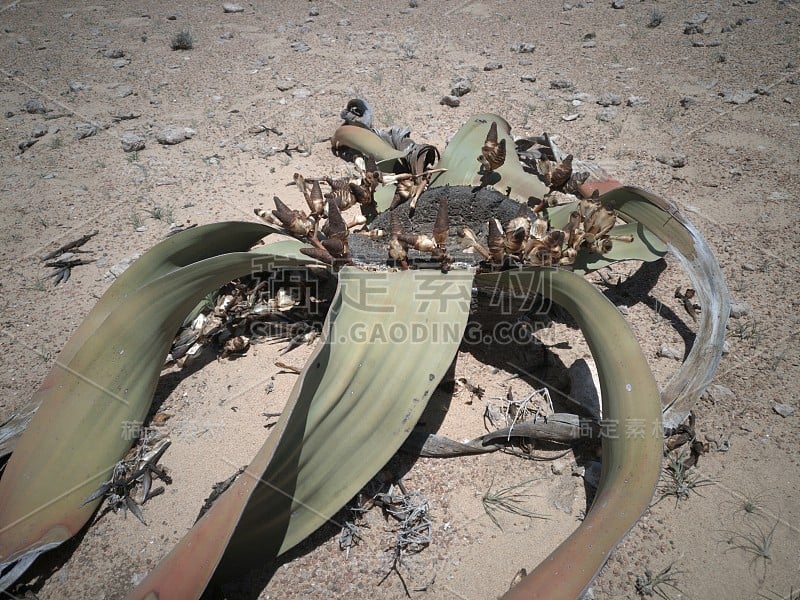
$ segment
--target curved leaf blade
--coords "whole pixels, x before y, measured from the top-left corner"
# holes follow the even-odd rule
[[[254,253],[229,253],[171,270],[140,288],[125,295],[96,329],[63,363],[59,358],[34,398],[42,404],[17,444],[0,481],[0,567],[28,559],[74,535],[88,519],[101,500],[82,504],[108,475],[134,441],[124,435],[125,422],[141,423],[148,411],[163,363],[175,333],[186,314],[205,294],[232,279],[251,272],[256,264],[296,266],[313,262]],[[186,248],[167,256],[188,256],[193,253]],[[191,238],[191,244],[207,242],[208,237]],[[219,227],[215,235],[225,235],[226,227]],[[253,235],[264,232],[252,229]]]
[[[276,228],[254,222],[222,222],[193,228],[179,233],[164,240],[145,253],[116,279],[92,309],[64,347],[56,360],[61,364],[67,364],[91,337],[103,321],[127,296],[140,287],[178,268],[218,254],[247,250],[254,243],[268,234],[279,232]],[[0,457],[12,452],[19,437],[38,408],[42,397],[37,393],[13,418],[0,429]]]
[[[598,369],[602,394],[604,422],[616,424],[615,434],[603,437],[601,478],[594,501],[581,525],[532,572],[504,597],[508,600],[540,598],[551,600],[575,600],[592,581],[612,550],[636,522],[649,504],[660,474],[662,445],[661,414],[658,389],[646,360],[631,330],[615,306],[592,285],[574,273],[558,270],[526,270],[476,276],[475,285],[500,288],[515,293],[541,293],[563,307],[575,318],[584,334]]]
[[[601,202],[609,204],[625,218],[638,222],[658,237],[678,259],[689,277],[702,309],[700,313],[695,341],[684,363],[662,392],[662,401],[665,427],[675,427],[685,420],[699,397],[710,383],[721,359],[727,321],[730,311],[730,299],[723,273],[709,244],[687,217],[681,213],[677,206],[651,192],[628,186],[622,186],[607,192],[601,196]]]
[[[449,185],[459,185],[476,186],[481,184],[481,177],[478,173],[480,164],[477,160],[492,122],[497,123],[498,141],[505,139],[507,148],[505,162],[489,176],[489,184],[502,193],[508,192],[510,196],[525,203],[531,198],[541,200],[549,189],[535,176],[524,171],[515,150],[515,143],[510,134],[511,127],[506,120],[499,116],[491,113],[483,113],[471,117],[461,128],[452,139],[445,150],[438,165],[448,170],[434,176],[429,187],[439,187]]]
[[[272,434],[244,473],[147,578],[128,597],[192,598],[201,595],[216,568],[214,580],[222,581],[291,549],[331,517],[388,461],[409,434],[458,349],[467,320],[473,274],[453,271],[444,278],[439,272],[413,271],[387,273],[367,272],[347,267],[339,273],[340,286],[326,321],[324,339],[304,369]],[[396,337],[404,331],[411,337],[404,343]],[[412,336],[423,332],[416,344]]]

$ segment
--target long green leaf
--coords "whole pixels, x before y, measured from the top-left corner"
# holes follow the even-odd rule
[[[561,270],[522,270],[476,276],[476,286],[496,288],[518,294],[540,293],[562,306],[575,318],[586,339],[598,369],[603,405],[602,431],[606,428],[602,443],[602,471],[597,493],[590,509],[581,525],[529,575],[505,596],[507,600],[540,598],[550,600],[575,600],[592,581],[612,550],[636,522],[649,504],[660,473],[662,445],[661,414],[658,389],[646,360],[632,332],[616,307],[593,286],[578,275]]]
[[[420,271],[380,273],[344,268],[339,274],[340,286],[325,325],[324,341],[309,360],[291,394],[280,420],[253,462],[176,547],[128,598],[198,598],[216,569],[215,581],[222,581],[289,550],[335,514],[395,453],[416,423],[435,388],[452,361],[461,340],[468,315],[472,274],[461,271],[448,274]]]
[[[58,360],[36,395],[41,405],[21,437],[0,480],[0,568],[16,561],[28,565],[36,555],[74,535],[88,519],[100,500],[82,506],[83,501],[108,477],[115,463],[120,460],[133,442],[124,435],[125,423],[141,423],[148,411],[163,363],[177,329],[187,312],[208,292],[267,263],[271,266],[295,266],[315,262],[305,256],[304,261],[254,253],[228,253],[178,268],[165,269],[166,273],[135,291],[128,292],[97,327],[90,339],[84,341],[65,362]],[[167,255],[166,261],[193,254],[185,249]],[[210,242],[209,237],[190,239],[191,244]],[[225,236],[226,228],[218,227],[214,236]],[[242,232],[234,224],[227,231]],[[246,235],[238,243],[245,243]]]
[[[131,293],[147,283],[178,268],[218,254],[246,250],[262,237],[280,231],[267,225],[249,222],[225,222],[196,227],[176,234],[159,243],[138,259],[116,279],[92,309],[70,339],[56,359],[56,363],[67,364],[92,336],[104,320],[119,303]],[[12,452],[19,437],[38,408],[42,398],[38,393],[0,429],[0,457]]]

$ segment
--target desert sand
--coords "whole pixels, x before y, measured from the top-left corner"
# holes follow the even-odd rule
[[[677,203],[714,247],[734,303],[745,310],[729,321],[726,352],[711,388],[695,407],[697,436],[711,446],[694,471],[709,482],[678,502],[672,496],[654,504],[613,554],[591,589],[594,598],[637,598],[636,580],[672,567],[667,597],[705,599],[796,598],[800,588],[799,415],[779,416],[774,404],[798,405],[798,235],[794,225],[800,176],[799,5],[790,0],[644,1],[495,2],[424,0],[410,2],[244,2],[241,12],[226,13],[221,2],[44,2],[30,0],[0,6],[1,142],[0,233],[1,307],[0,423],[24,406],[77,326],[123,266],[164,238],[173,226],[254,219],[253,208],[271,208],[274,194],[299,209],[304,199],[291,184],[293,174],[341,176],[353,167],[331,154],[329,140],[349,99],[361,96],[372,102],[378,127],[408,126],[414,139],[441,147],[474,113],[495,112],[509,121],[514,135],[558,134],[561,148],[599,164],[620,181],[651,190]],[[572,452],[546,450],[531,461],[500,453],[448,460],[397,458],[384,471],[430,501],[432,544],[390,573],[394,526],[375,509],[366,515],[360,543],[343,552],[335,523],[324,527],[289,555],[224,589],[227,598],[402,598],[407,588],[412,598],[498,598],[520,568],[531,569],[572,530],[587,507],[581,468]],[[308,345],[279,357],[280,344],[257,344],[236,360],[211,358],[189,373],[166,370],[157,394],[173,444],[162,460],[174,479],[163,494],[142,506],[147,527],[130,514],[105,513],[80,538],[40,559],[13,590],[15,598],[122,598],[189,529],[213,484],[226,479],[256,453],[281,409],[296,376],[275,366],[277,359],[300,368],[314,347]],[[561,324],[552,333],[564,343],[541,357],[460,351],[455,375],[486,389],[482,400],[460,384],[452,396],[435,399],[428,413],[444,434],[460,440],[482,434],[486,398],[526,393],[537,385],[516,375],[510,360],[566,365],[590,356],[579,331]],[[695,326],[673,293],[689,281],[669,256],[656,271],[657,282],[644,293],[615,292],[662,386],[680,363],[657,355],[665,343],[683,352]],[[40,258],[58,246],[97,230],[83,248],[93,262],[73,268],[69,280],[55,286]],[[521,505],[546,519],[498,512],[499,528],[483,509],[486,492],[530,481]],[[735,536],[757,537],[757,526],[771,534],[769,553],[753,552]],[[461,78],[472,87],[455,108],[439,102]],[[170,126],[188,139],[168,146],[156,139]],[[173,50],[170,43],[184,30],[192,35],[192,49]],[[143,150],[125,152],[130,133],[144,140]],[[619,265],[611,277],[627,278],[638,266]]]

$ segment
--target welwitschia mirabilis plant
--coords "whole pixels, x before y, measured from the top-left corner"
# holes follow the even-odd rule
[[[325,325],[325,338],[301,374],[280,421],[252,463],[131,597],[197,597],[210,581],[218,582],[290,549],[330,517],[372,477],[404,441],[456,352],[467,317],[473,270],[378,272],[347,267],[337,270],[339,287]],[[107,293],[69,344],[33,401],[43,403],[17,447],[0,482],[0,562],[18,564],[5,580],[12,581],[37,554],[75,534],[97,505],[97,501],[80,506],[130,446],[115,427],[144,418],[174,331],[199,298],[226,281],[251,272],[253,264],[280,266],[321,265],[304,254],[310,248],[296,241],[277,242],[250,253],[242,252],[274,228],[232,223],[198,228],[171,238],[143,256]],[[650,499],[660,467],[659,405],[657,391],[644,358],[618,311],[598,292],[576,274],[553,269],[525,269],[476,275],[475,284],[520,292],[514,286],[526,281],[523,291],[540,291],[570,311],[583,329],[600,372],[605,418],[618,422],[620,436],[603,440],[603,475],[596,499],[583,524],[513,594],[538,592],[549,598],[572,598],[589,584],[611,550],[638,518]],[[628,223],[612,228],[615,235],[634,239],[610,252],[574,263],[575,271],[586,271],[623,259],[655,260],[671,248],[687,269],[703,306],[697,343],[688,360],[662,396],[670,420],[684,414],[710,378],[719,357],[728,301],[719,268],[705,241],[673,205],[653,195],[606,180],[585,182],[612,189],[598,199]],[[516,156],[508,122],[489,113],[472,118],[451,142],[430,185],[446,191],[446,185],[489,186],[532,206],[549,190]],[[407,168],[404,154],[364,127],[345,125],[333,136],[333,146],[373,157],[385,171]],[[492,123],[507,152],[504,164],[480,173],[477,159]],[[397,325],[408,330],[416,324],[429,333],[421,346],[396,342],[392,335],[370,336],[370,331]],[[333,228],[325,249],[337,249],[336,260],[346,259],[346,234]],[[554,228],[575,208],[541,206]],[[379,210],[393,197],[393,186],[384,185],[374,193]],[[644,439],[623,432],[646,421]],[[329,254],[315,237],[313,253]]]

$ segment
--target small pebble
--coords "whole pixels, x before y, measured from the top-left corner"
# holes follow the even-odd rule
[[[293,82],[286,80],[282,81],[278,81],[276,84],[277,89],[280,91],[287,91],[292,89],[295,85]]]
[[[76,139],[80,140],[89,137],[96,135],[98,128],[96,124],[87,122],[75,124],[76,134]]]
[[[290,46],[295,52],[302,53],[308,52],[310,49],[309,45],[302,41],[298,41],[291,44]]]
[[[733,398],[735,395],[731,389],[721,384],[712,384],[707,387],[703,394],[705,396],[716,402],[721,400]]]
[[[103,55],[107,58],[114,59],[118,59],[124,57],[125,53],[123,49],[117,48],[108,49],[103,52]]]
[[[337,25],[343,27],[350,26],[351,24],[351,22],[347,19],[342,19],[337,22]]]
[[[484,71],[495,71],[503,68],[503,64],[496,62],[488,62],[483,68]]]
[[[745,302],[732,302],[730,306],[730,317],[737,319],[742,317],[748,315],[750,311],[750,307],[749,303]]]
[[[465,78],[461,78],[454,83],[451,89],[451,95],[458,97],[462,97],[468,93],[472,90],[471,82]]]
[[[533,83],[537,80],[536,76],[530,75],[524,75],[520,77],[520,81],[526,83]]]
[[[579,118],[581,114],[575,113],[567,115],[562,115],[561,118],[563,121],[567,121],[568,122],[573,121]]]
[[[116,69],[124,68],[126,66],[132,62],[128,59],[122,58],[120,59],[114,60],[112,63],[112,67]]]
[[[786,404],[781,403],[777,403],[772,406],[773,411],[779,415],[785,418],[792,416],[796,412],[796,408]]]
[[[28,100],[25,104],[24,109],[27,113],[32,114],[45,114],[46,110],[44,105],[41,100],[37,98],[33,98]]]
[[[226,13],[240,13],[244,11],[244,7],[242,5],[234,3],[223,3],[223,11]]]
[[[77,92],[82,91],[86,89],[86,85],[84,83],[76,81],[71,81],[68,85],[70,92],[76,93]]]
[[[39,124],[34,127],[30,135],[34,138],[40,138],[48,133],[48,127],[43,124]]]
[[[292,97],[299,99],[305,99],[310,97],[314,94],[307,88],[298,88],[292,91]]]
[[[445,95],[440,99],[440,104],[451,107],[458,107],[460,104],[460,100],[458,97],[451,95]]]
[[[534,44],[525,42],[519,42],[511,46],[511,51],[523,54],[526,53],[533,53],[536,47]]]
[[[137,134],[130,132],[125,132],[121,137],[122,148],[124,152],[133,152],[143,150],[145,147],[145,138]]]
[[[687,156],[682,153],[675,153],[671,155],[661,155],[656,157],[657,161],[673,168],[680,168],[685,167],[688,162]]]
[[[319,16],[320,12],[318,7],[311,7],[308,14],[312,17]]]
[[[622,103],[622,99],[617,95],[608,93],[603,95],[597,100],[597,104],[605,107],[612,106],[617,106]]]
[[[666,344],[662,344],[659,348],[657,352],[658,357],[668,358],[676,360],[682,360],[683,356],[683,352],[673,347]]]
[[[597,115],[597,120],[604,122],[611,122],[616,118],[617,114],[617,110],[613,108],[609,107],[601,111]]]
[[[751,101],[757,97],[757,94],[746,90],[741,90],[739,91],[726,91],[720,94],[722,97],[724,102],[739,105],[745,104]]]
[[[566,80],[550,80],[550,89],[557,89],[570,90],[574,88],[574,84],[570,81]]]
[[[640,96],[630,95],[626,101],[626,105],[630,107],[642,106],[649,104],[648,100]]]
[[[223,32],[220,36],[220,39],[227,40],[233,39],[234,35],[232,31],[225,31],[227,32]]]
[[[169,126],[162,129],[156,136],[158,143],[165,145],[173,145],[178,144],[192,137],[195,133],[195,131],[189,128],[181,128],[173,126]]]
[[[610,6],[614,9],[623,9],[625,8],[625,4],[624,0],[613,0]]]

